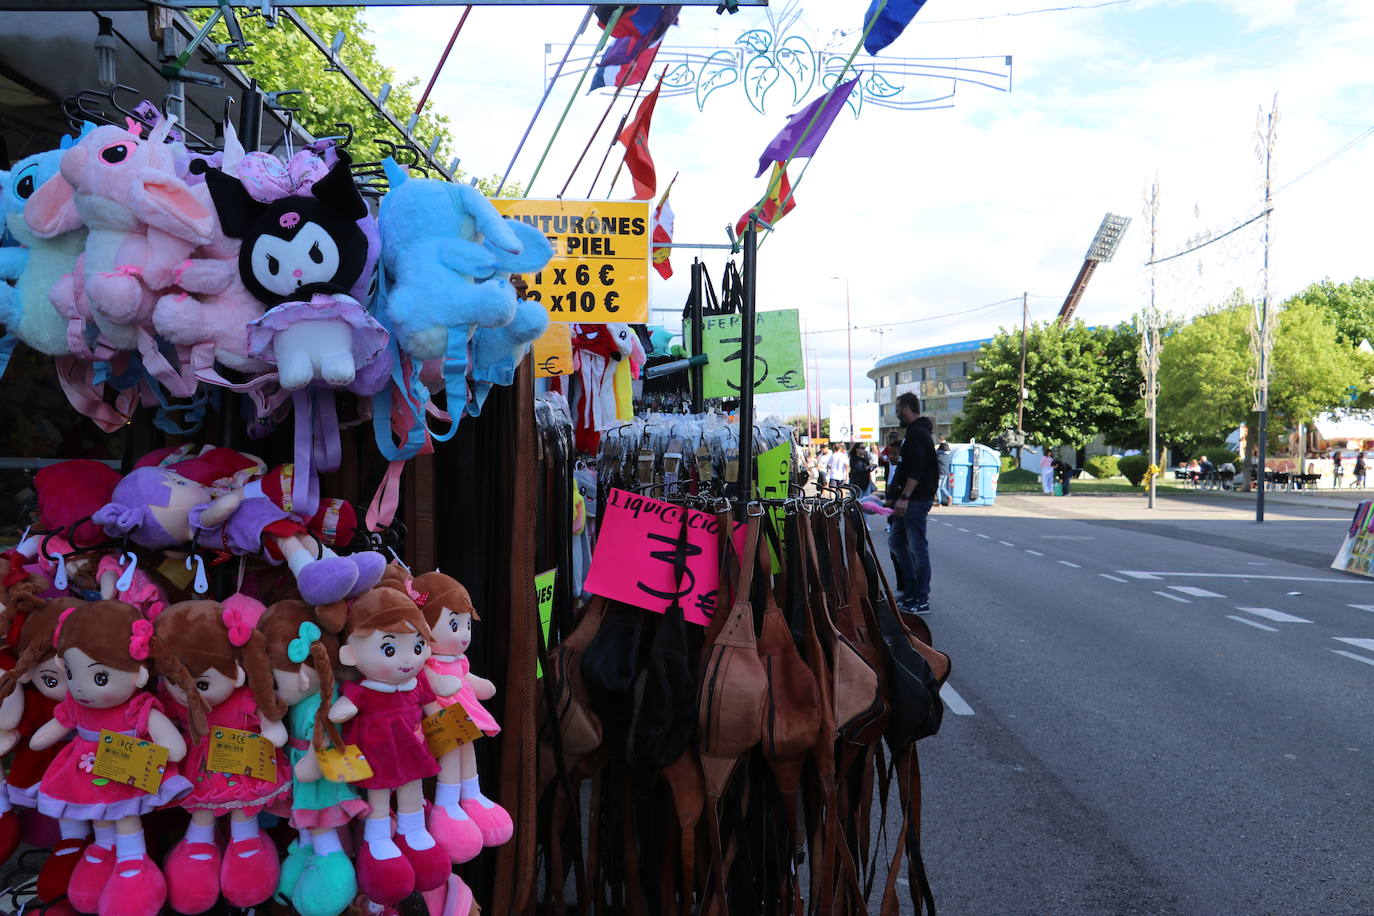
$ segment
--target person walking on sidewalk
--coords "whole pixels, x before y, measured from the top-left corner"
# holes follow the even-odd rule
[[[931,568],[927,535],[927,520],[935,499],[937,484],[937,469],[932,420],[921,415],[921,404],[917,395],[908,391],[897,398],[896,409],[899,420],[905,427],[899,463],[886,494],[894,511],[890,521],[889,538],[894,561],[900,571],[899,578],[903,589],[898,603],[904,611],[923,615],[930,612],[929,600]]]
[[[1356,488],[1364,489],[1366,485],[1366,478],[1367,470],[1365,460],[1364,452],[1362,449],[1357,455],[1354,466],[1354,477]]]
[[[939,505],[943,507],[951,505],[952,495],[950,473],[952,462],[952,451],[944,436],[939,436],[936,448],[937,468],[937,500]]]
[[[1342,487],[1344,469],[1343,468],[1343,457],[1340,451],[1335,451],[1332,453],[1333,467],[1333,489],[1338,489]]]
[[[1055,465],[1055,459],[1047,447],[1040,460],[1040,473],[1043,491],[1044,495],[1053,495],[1054,487]]]
[[[841,443],[831,443],[831,453],[826,459],[826,466],[828,478],[832,486],[842,485],[849,481],[849,461]]]

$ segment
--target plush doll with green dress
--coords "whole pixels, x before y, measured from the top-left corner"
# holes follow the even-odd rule
[[[258,624],[266,637],[278,700],[289,707],[287,717],[289,762],[293,769],[293,792],[289,823],[299,832],[299,838],[291,843],[282,865],[278,896],[289,901],[301,916],[339,916],[358,894],[354,865],[341,846],[340,829],[369,810],[367,804],[349,784],[322,779],[314,750],[343,745],[337,729],[327,718],[328,707],[338,698],[333,675],[338,642],[318,626],[314,610],[302,601],[288,600],[271,605]]]

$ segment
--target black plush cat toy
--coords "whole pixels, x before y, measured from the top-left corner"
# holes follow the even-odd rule
[[[265,203],[253,197],[239,180],[212,169],[205,177],[225,234],[242,241],[238,267],[245,287],[272,308],[249,325],[249,353],[276,366],[280,387],[294,391],[310,385],[348,389],[360,395],[374,395],[386,385],[391,367],[387,352],[388,334],[359,301],[367,298],[379,244],[378,228],[352,178],[348,154],[336,151],[337,160],[325,176],[304,191]]]

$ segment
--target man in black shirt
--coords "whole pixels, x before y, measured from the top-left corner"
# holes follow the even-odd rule
[[[921,407],[919,397],[909,392],[898,396],[895,412],[906,429],[900,452],[900,461],[887,488],[887,496],[894,510],[889,531],[890,545],[903,591],[898,601],[904,611],[920,614],[930,613],[929,594],[931,571],[927,534],[927,518],[935,500],[938,472],[931,419],[920,415]]]

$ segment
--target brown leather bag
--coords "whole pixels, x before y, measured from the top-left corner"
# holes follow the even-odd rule
[[[544,676],[550,678],[553,686],[554,708],[551,712],[541,709],[540,740],[540,768],[541,784],[547,785],[555,773],[552,744],[556,739],[548,727],[551,722],[556,722],[562,745],[564,765],[570,772],[578,769],[578,764],[602,745],[603,733],[599,718],[590,709],[581,675],[580,658],[598,633],[606,608],[606,600],[598,596],[593,598],[573,631],[558,645],[550,649],[544,664]]]

